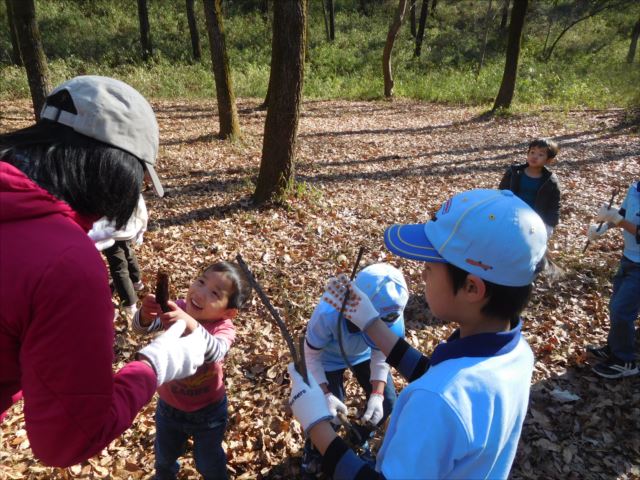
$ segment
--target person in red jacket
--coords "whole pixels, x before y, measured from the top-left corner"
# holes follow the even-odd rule
[[[78,463],[98,453],[129,427],[140,409],[150,400],[159,384],[192,375],[203,362],[207,343],[201,330],[182,337],[186,324],[182,320],[139,352],[137,358],[113,374],[114,313],[105,265],[87,232],[95,221],[103,215],[122,228],[135,209],[146,171],[160,197],[164,191],[155,170],[159,131],[153,110],[141,94],[125,83],[108,77],[80,76],[61,84],[48,96],[37,124],[0,136],[0,294],[0,415],[22,395],[27,434],[34,455],[45,464],[64,467]]]

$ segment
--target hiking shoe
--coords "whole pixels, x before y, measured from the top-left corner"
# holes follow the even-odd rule
[[[133,287],[135,291],[140,291],[144,289],[145,287],[144,283],[142,281],[138,281],[133,283]]]
[[[636,375],[640,373],[640,371],[635,361],[625,362],[612,357],[612,358],[593,367],[593,371],[598,375],[603,377],[612,379],[626,377]]]
[[[596,357],[605,360],[609,360],[612,356],[610,348],[608,345],[597,347],[599,346],[587,346],[586,350],[591,354]]]

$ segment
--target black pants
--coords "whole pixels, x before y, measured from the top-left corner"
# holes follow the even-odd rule
[[[135,304],[138,299],[137,295],[133,287],[133,283],[141,281],[141,276],[140,271],[136,256],[130,241],[116,241],[113,246],[108,248],[103,251],[106,257],[113,282],[117,293],[124,306],[130,306]]]

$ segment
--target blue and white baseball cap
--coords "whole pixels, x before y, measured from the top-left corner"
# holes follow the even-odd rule
[[[396,255],[406,258],[428,262],[450,263],[489,282],[506,286],[526,286],[533,282],[538,264],[545,254],[547,238],[545,226],[539,215],[523,201],[508,190],[497,190],[479,189],[458,193],[443,204],[433,219],[424,224],[393,225],[385,230],[384,238],[387,248]]]
[[[392,323],[402,315],[409,298],[409,292],[403,275],[398,269],[389,264],[383,263],[368,265],[358,273],[354,281],[355,285],[370,299],[372,304],[379,314],[382,320]]]

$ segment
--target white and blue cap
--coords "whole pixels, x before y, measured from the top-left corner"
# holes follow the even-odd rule
[[[358,273],[354,281],[355,285],[370,299],[372,304],[389,328],[400,337],[404,337],[404,322],[403,313],[409,298],[408,288],[403,275],[397,268],[385,263],[380,263],[367,266]],[[365,334],[365,340],[370,347],[375,345]]]
[[[405,258],[428,262],[450,263],[489,282],[506,286],[525,286],[531,284],[537,272],[536,267],[545,254],[547,238],[545,226],[539,215],[523,201],[508,190],[477,189],[460,193],[446,201],[431,220],[424,224],[393,225],[385,230],[384,238],[387,248],[395,254]]]

